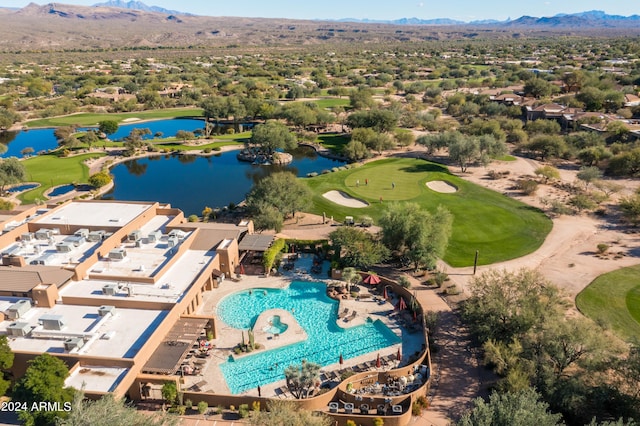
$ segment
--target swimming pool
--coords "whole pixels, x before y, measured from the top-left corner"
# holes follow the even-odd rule
[[[304,360],[317,363],[324,366],[338,362],[340,355],[346,360],[399,343],[401,339],[397,336],[381,321],[368,321],[364,324],[346,329],[340,328],[336,323],[338,302],[326,296],[326,284],[320,283],[293,281],[289,286],[283,289],[255,289],[234,293],[224,298],[217,306],[218,317],[227,324],[238,329],[250,329],[260,314],[268,309],[284,309],[290,311],[309,337],[306,341],[267,351],[263,350],[236,360],[231,357],[220,366],[231,393],[238,394],[258,386],[284,379],[284,369],[293,364],[299,364]]]

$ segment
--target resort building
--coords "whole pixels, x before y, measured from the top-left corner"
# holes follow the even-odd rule
[[[357,299],[340,293],[318,281],[327,279],[326,269],[320,279],[283,283],[282,277],[238,276],[255,263],[273,242],[274,236],[254,234],[251,220],[236,224],[188,222],[181,210],[152,202],[71,201],[55,206],[36,206],[16,214],[0,214],[0,333],[5,334],[15,355],[14,374],[21,377],[29,360],[45,352],[62,359],[71,370],[66,385],[81,389],[92,399],[109,392],[136,400],[161,400],[161,385],[173,380],[188,400],[205,401],[211,406],[250,404],[287,394],[283,372],[289,362],[318,361],[325,368],[310,397],[297,401],[303,408],[327,412],[340,424],[358,416],[360,424],[372,424],[374,417],[385,417],[385,424],[403,425],[410,419],[412,403],[429,389],[430,363],[422,310],[414,305],[411,316],[407,307],[413,296],[405,289],[387,280],[363,287]],[[238,353],[237,345],[246,339],[261,349],[257,355]],[[307,269],[292,266],[299,255],[290,257],[291,273],[307,276]],[[274,309],[269,303],[282,299],[286,290],[287,304]],[[315,256],[310,271],[321,274]],[[350,379],[341,379],[348,365]]]

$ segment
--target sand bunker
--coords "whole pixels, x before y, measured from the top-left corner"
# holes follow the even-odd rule
[[[133,118],[128,118],[121,121],[123,122],[131,122],[140,121],[140,118],[139,118],[131,117]]]
[[[348,207],[355,208],[363,208],[368,206],[369,204],[359,199],[354,198],[349,195],[345,193],[340,191],[333,190],[323,194],[323,197],[337,204]]]
[[[427,187],[432,190],[441,193],[453,193],[457,192],[458,188],[454,185],[448,182],[444,181],[431,181],[426,183]]]

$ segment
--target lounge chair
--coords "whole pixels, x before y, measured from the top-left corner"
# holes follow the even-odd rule
[[[288,390],[289,389],[285,386],[281,386],[283,387],[278,388],[275,390],[276,396],[278,396],[280,398],[285,398]]]
[[[357,312],[354,310],[347,318],[346,316],[344,320],[345,322],[349,322],[351,321],[357,316]]]
[[[340,319],[344,318],[348,315],[349,311],[349,309],[347,308],[345,308],[344,311],[338,314],[338,318]]]

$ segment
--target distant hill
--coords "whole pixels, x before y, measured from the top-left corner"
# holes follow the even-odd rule
[[[443,18],[431,19],[405,18],[394,20],[375,20],[347,18],[338,20],[338,22],[351,22],[385,24],[396,25],[435,25],[458,26],[497,26],[520,27],[548,27],[571,28],[626,28],[637,27],[640,23],[640,16],[636,15],[629,16],[613,15],[609,15],[602,11],[593,10],[593,11],[582,12],[573,14],[559,14],[552,17],[541,17],[523,16],[515,20],[498,21],[493,19],[466,22]]]
[[[138,1],[108,0],[110,1],[95,4],[92,6],[97,7],[112,7],[117,8],[138,10],[148,12],[153,12],[165,14],[170,15],[192,15],[190,14],[174,10],[170,10],[157,6],[149,6],[142,2]]]

